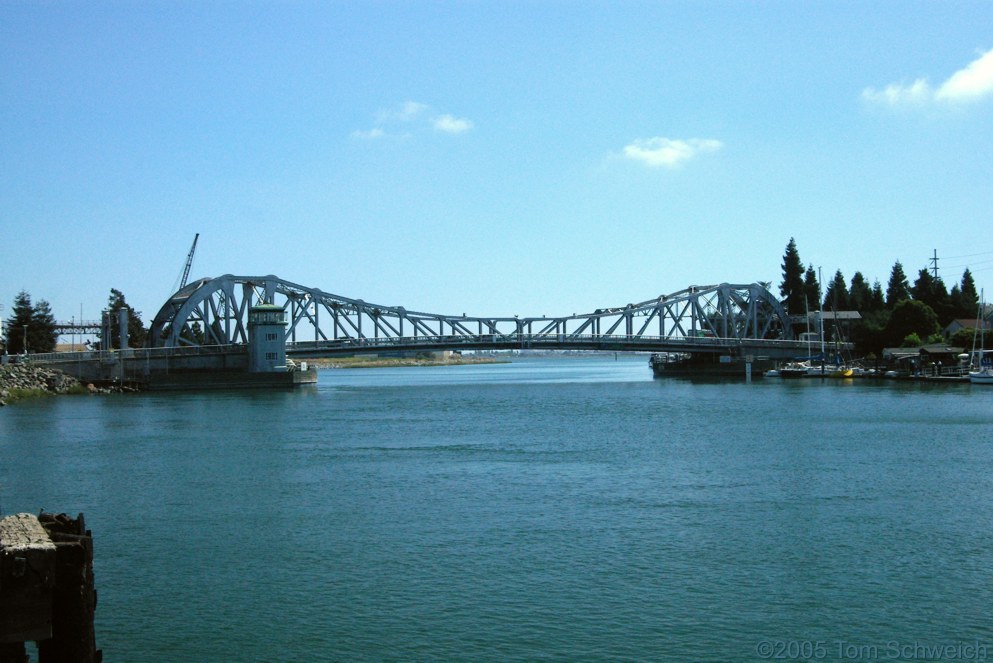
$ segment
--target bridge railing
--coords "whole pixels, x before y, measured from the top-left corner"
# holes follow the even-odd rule
[[[51,364],[101,360],[106,361],[115,361],[121,358],[132,360],[137,360],[186,356],[206,356],[247,352],[246,346],[237,344],[189,346],[154,348],[133,348],[67,352],[39,353],[15,356],[17,362],[30,362]]]
[[[330,351],[344,352],[350,350],[367,352],[376,349],[422,348],[427,349],[456,349],[460,347],[484,348],[490,346],[497,348],[517,347],[524,348],[614,347],[651,350],[668,348],[689,351],[706,351],[717,352],[731,348],[772,348],[797,350],[805,345],[795,340],[767,339],[744,341],[740,339],[707,336],[674,338],[665,336],[582,334],[511,334],[455,335],[420,335],[416,336],[369,338],[346,338],[322,341],[301,341],[287,343],[287,351],[296,353]]]

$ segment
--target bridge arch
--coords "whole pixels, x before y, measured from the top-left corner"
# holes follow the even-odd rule
[[[685,345],[724,347],[748,341],[792,340],[792,330],[783,306],[764,284],[693,286],[655,299],[563,317],[483,317],[416,312],[400,306],[384,306],[328,293],[318,288],[302,286],[272,275],[259,277],[226,275],[194,281],[171,296],[152,320],[148,344],[153,347],[248,344],[248,309],[257,304],[279,305],[286,311],[288,351],[332,352],[336,350],[375,351],[398,346],[431,349],[534,347],[557,348],[602,348],[604,343],[622,342],[620,349],[655,349]]]

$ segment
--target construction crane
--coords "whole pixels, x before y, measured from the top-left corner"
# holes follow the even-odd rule
[[[184,269],[179,286],[176,290],[181,290],[187,283],[189,275],[192,265],[196,249],[199,234],[198,232],[195,236],[187,257]]]

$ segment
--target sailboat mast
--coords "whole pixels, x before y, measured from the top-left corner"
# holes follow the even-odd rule
[[[819,334],[821,345],[821,361],[824,362],[825,342],[824,337],[823,314],[823,300],[820,293],[820,287],[823,283],[822,278],[821,268],[819,265],[818,270],[818,278],[819,308],[819,312],[818,316],[819,320]]]

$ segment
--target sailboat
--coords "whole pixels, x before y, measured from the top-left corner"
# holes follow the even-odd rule
[[[978,370],[969,372],[969,379],[970,383],[975,384],[993,385],[993,356],[988,356],[984,349],[985,331],[986,324],[985,324],[983,296],[981,300],[977,321],[982,329],[977,329],[974,335],[973,350],[973,357],[978,359]],[[976,343],[976,334],[982,334],[980,344],[980,349],[977,354],[975,347]],[[993,355],[993,351],[989,351],[991,355]]]
[[[993,385],[993,357],[989,357],[981,352],[980,366],[978,371],[970,372],[969,377],[970,384],[980,384]]]

